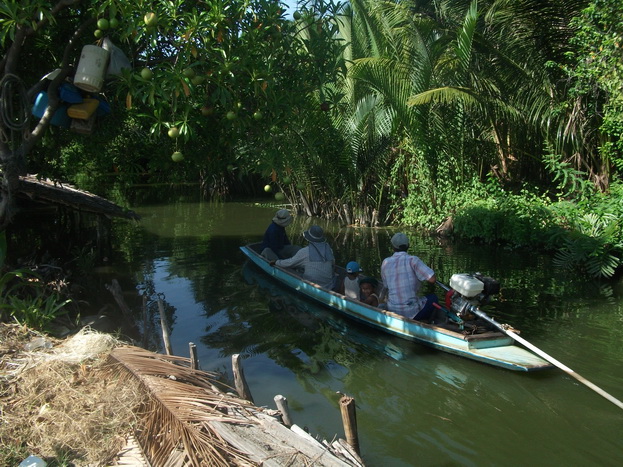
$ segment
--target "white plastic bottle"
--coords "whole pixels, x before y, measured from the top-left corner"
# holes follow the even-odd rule
[[[45,461],[39,457],[38,456],[30,455],[30,456],[22,461],[19,465],[19,467],[44,467],[47,465]]]

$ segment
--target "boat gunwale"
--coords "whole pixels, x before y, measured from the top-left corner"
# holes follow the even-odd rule
[[[364,307],[372,311],[406,323],[411,326],[414,325],[429,329],[433,331],[445,334],[450,337],[462,340],[467,342],[491,340],[508,337],[500,331],[490,331],[479,334],[465,334],[432,324],[411,319],[397,313],[377,307],[372,306],[363,302],[354,300],[344,295],[332,290],[325,288],[298,275],[287,269],[277,265],[271,266],[276,268],[295,279],[317,289],[353,304]],[[259,259],[265,263],[270,264],[268,260],[265,258],[252,247],[260,244],[259,242],[243,246],[250,251]],[[370,321],[358,318],[350,313],[352,312],[346,312],[347,315],[364,322]],[[336,266],[337,269],[344,270],[340,266]],[[330,306],[335,307],[329,304],[325,304]]]
[[[252,243],[239,247],[253,265],[267,274],[270,278],[295,292],[332,309],[336,312],[347,316],[366,325],[399,337],[438,349],[445,352],[490,365],[516,371],[530,372],[546,370],[553,367],[547,361],[516,345],[512,339],[507,343],[503,342],[508,336],[501,332],[488,332],[477,335],[467,335],[440,327],[433,324],[424,323],[407,318],[390,311],[381,309],[349,298],[332,290],[324,288],[282,267],[273,265],[255,249],[261,243]],[[372,319],[361,313],[355,312],[352,308],[338,307],[320,295],[313,295],[312,291],[307,291],[287,282],[287,277],[280,277],[271,271],[275,267],[281,275],[288,276],[295,281],[321,291],[325,294],[375,313],[405,322],[405,327],[411,328],[416,327],[443,335],[457,343],[464,342],[466,347],[439,342],[433,339],[428,339],[416,331],[404,332],[399,332]],[[526,355],[530,355],[534,360],[499,358],[490,353],[498,349],[521,349]],[[475,341],[488,342],[495,344],[498,339],[500,344],[486,347],[473,346],[469,343]]]

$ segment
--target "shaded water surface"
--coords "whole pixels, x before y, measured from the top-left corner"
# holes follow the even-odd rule
[[[623,461],[623,411],[558,370],[530,374],[498,369],[375,332],[349,322],[297,296],[287,293],[246,262],[238,246],[260,239],[275,210],[250,203],[217,204],[180,200],[164,204],[148,204],[132,207],[144,217],[140,223],[114,222],[113,274],[126,287],[138,284],[138,291],[148,294],[151,318],[149,348],[161,351],[155,298],[163,298],[172,329],[171,335],[174,354],[188,356],[188,342],[197,344],[201,368],[230,374],[231,354],[243,355],[245,373],[256,404],[274,407],[273,397],[278,393],[287,397],[295,423],[330,440],[336,435],[343,437],[337,391],[355,397],[362,458],[371,466],[444,465],[480,466],[485,465],[621,465]],[[452,273],[478,271],[501,280],[502,294],[484,310],[522,330],[522,336],[615,396],[623,400],[623,305],[621,284],[592,282],[558,273],[546,256],[485,246],[455,245],[413,235],[410,252],[418,255],[435,269],[440,280],[447,283]],[[318,221],[325,229],[341,265],[356,258],[367,273],[378,276],[381,260],[390,254],[389,239],[394,231],[383,229],[353,229]],[[301,242],[300,234],[312,221],[299,218],[288,229],[292,241]]]

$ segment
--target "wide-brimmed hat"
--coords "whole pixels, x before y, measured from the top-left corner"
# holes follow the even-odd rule
[[[409,240],[407,236],[403,233],[396,233],[391,239],[391,243],[394,248],[399,250],[408,248],[409,244]]]
[[[346,266],[346,272],[349,273],[357,273],[362,271],[358,263],[354,261],[350,261]]]
[[[310,242],[325,242],[326,240],[324,236],[324,231],[320,226],[316,225],[312,225],[307,231],[303,232],[304,238]]]
[[[285,227],[289,225],[292,221],[292,217],[290,213],[287,209],[280,209],[282,210],[278,210],[272,220],[275,223],[280,226]]]

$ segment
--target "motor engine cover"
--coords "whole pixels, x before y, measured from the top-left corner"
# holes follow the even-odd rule
[[[484,288],[484,283],[473,275],[464,273],[452,274],[450,281],[450,287],[466,298],[471,298],[476,296],[482,292]]]
[[[491,277],[483,275],[479,273],[474,273],[474,277],[482,282],[484,285],[482,293],[486,296],[495,295],[500,292],[500,285],[499,281]]]

